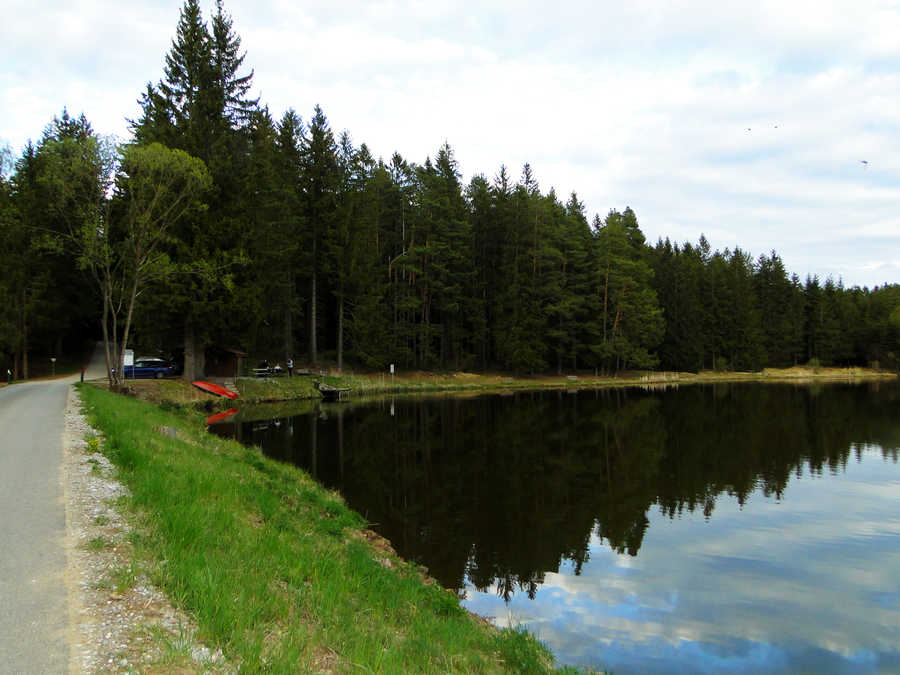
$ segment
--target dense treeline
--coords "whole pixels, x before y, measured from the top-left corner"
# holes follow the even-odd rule
[[[900,286],[848,290],[838,282],[790,277],[776,253],[754,260],[741,249],[711,252],[708,243],[648,246],[630,207],[590,220],[575,192],[564,201],[552,189],[544,193],[527,163],[516,181],[502,165],[493,179],[478,174],[464,185],[454,152],[447,142],[420,165],[395,154],[387,161],[375,158],[365,144],[356,146],[347,131],[336,136],[318,105],[305,123],[293,109],[276,118],[249,95],[253,72],[244,70],[240,41],[220,1],[207,24],[196,0],[186,0],[160,82],[146,86],[130,143],[116,151],[81,118],[57,117],[36,146],[29,145],[2,186],[0,206],[0,358],[27,377],[29,351],[59,351],[61,336],[84,336],[101,316],[124,341],[133,315],[133,341],[145,350],[169,351],[184,345],[186,377],[202,372],[204,345],[238,347],[263,358],[350,361],[363,367],[496,368],[521,372],[576,370],[748,368],[799,363],[896,365],[900,332]],[[200,159],[209,171],[188,186],[205,185],[200,204],[186,205],[174,223],[128,219],[123,214],[135,212],[126,159],[129,147],[156,145]],[[134,257],[137,240],[150,253],[139,268]],[[103,233],[87,242],[84,232]]]
[[[894,368],[898,365],[898,340],[900,329],[900,286],[891,283],[873,290],[855,287],[849,289],[829,278],[823,283],[814,275],[802,282],[797,275],[789,275],[775,250],[754,260],[749,254],[739,249],[712,252],[703,236],[698,245],[674,245],[660,241],[648,254],[654,273],[652,284],[656,289],[666,318],[665,334],[657,349],[662,365],[668,369],[689,370],[708,368],[755,370],[767,366],[788,366],[811,362],[826,365],[877,365]]]

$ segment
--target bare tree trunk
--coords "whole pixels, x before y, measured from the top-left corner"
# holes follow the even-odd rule
[[[24,301],[16,315],[16,329],[14,353],[13,364],[14,378],[18,380],[22,372],[22,356],[23,352],[22,347],[22,319],[24,312]]]
[[[103,293],[103,312],[101,321],[101,325],[104,343],[107,377],[110,388],[113,386],[113,378],[111,364],[112,361],[110,349],[110,343],[108,321],[110,309],[110,303],[108,289],[104,288]]]
[[[136,274],[132,284],[129,302],[120,350],[117,359],[118,364],[117,369],[124,376],[124,356],[129,337],[130,329],[139,281],[139,278]]]
[[[607,335],[606,330],[608,310],[609,270],[609,266],[607,266],[604,282],[604,295],[602,328],[603,326],[602,336],[603,344],[605,345],[607,341]]]
[[[339,297],[338,312],[337,360],[337,366],[338,372],[342,372],[343,366],[343,332],[344,310],[344,299],[343,294]]]
[[[23,378],[27,380],[29,377],[29,354],[28,331],[27,310],[23,309],[22,340],[22,354],[23,374]]]
[[[293,342],[293,325],[292,320],[293,316],[294,292],[294,275],[291,269],[288,274],[287,296],[285,312],[284,341],[285,356],[288,358],[293,358],[294,347]]]
[[[313,248],[313,268],[311,281],[310,298],[309,346],[309,357],[312,364],[315,365],[317,361],[317,344],[316,340],[317,326],[316,320],[317,290],[317,247],[314,241]]]
[[[110,296],[110,311],[112,342],[112,346],[111,355],[113,359],[117,359],[119,354],[118,331],[118,311],[112,300],[112,293]],[[112,381],[114,385],[121,384],[124,379],[124,372],[117,368],[115,361],[113,364],[113,372]]]
[[[197,344],[194,328],[188,320],[185,325],[185,361],[183,378],[190,382],[202,376],[205,366],[205,360],[202,346]]]

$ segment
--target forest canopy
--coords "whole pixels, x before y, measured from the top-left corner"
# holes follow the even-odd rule
[[[55,354],[106,329],[117,351],[133,344],[148,352],[184,351],[186,378],[202,372],[205,346],[224,345],[264,358],[350,363],[361,368],[496,369],[517,372],[644,369],[755,369],[803,364],[897,366],[900,352],[900,285],[846,289],[840,280],[791,275],[775,251],[756,256],[739,248],[713,251],[703,236],[698,242],[645,241],[636,212],[628,208],[590,217],[575,191],[564,197],[541,189],[534,168],[527,163],[516,178],[501,164],[491,176],[477,174],[466,183],[449,142],[419,163],[403,157],[377,158],[346,131],[336,134],[318,104],[305,121],[293,108],[275,116],[251,94],[253,78],[231,19],[220,0],[208,21],[196,0],[185,1],[158,82],[146,84],[140,95],[141,115],[130,124],[134,136],[118,148],[96,132],[84,115],[74,118],[64,109],[0,180],[0,364],[27,378],[31,353]],[[185,197],[164,221],[147,221],[175,193]],[[170,186],[155,194],[146,176]]]

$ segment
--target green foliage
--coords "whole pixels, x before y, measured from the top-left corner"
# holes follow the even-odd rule
[[[109,544],[106,538],[102,536],[96,536],[91,539],[85,544],[85,548],[89,551],[96,552],[103,550],[109,546]]]
[[[203,373],[203,348],[216,343],[279,361],[307,352],[311,365],[322,359],[374,368],[502,369],[521,373],[661,368],[693,371],[722,365],[741,371],[803,363],[816,356],[824,365],[897,364],[896,288],[845,289],[840,281],[790,277],[775,250],[756,259],[738,247],[712,252],[708,242],[648,245],[631,208],[591,220],[574,192],[564,203],[552,189],[543,194],[531,166],[526,164],[517,183],[502,165],[493,181],[478,174],[464,187],[457,158],[447,141],[420,165],[395,154],[387,161],[374,158],[365,144],[355,146],[348,131],[336,135],[319,105],[305,124],[291,108],[276,121],[251,95],[253,71],[246,68],[240,40],[220,0],[207,23],[197,0],[185,1],[159,83],[146,85],[132,142],[119,155],[82,117],[56,117],[36,146],[28,146],[11,174],[3,173],[0,202],[0,362],[11,365],[15,375],[27,374],[30,350],[50,347],[55,335],[83,334],[107,315],[115,351],[121,350],[116,335],[148,352],[168,353],[184,345],[188,380]],[[137,278],[132,334],[124,335],[129,310],[121,309]],[[98,303],[86,282],[91,281],[102,297]],[[122,166],[110,199],[117,160]]]
[[[245,225],[254,209],[252,164],[251,126],[256,120],[257,102],[246,98],[253,74],[240,75],[244,57],[240,52],[240,39],[233,33],[231,20],[218,2],[210,31],[196,0],[187,0],[181,11],[175,38],[165,60],[164,77],[156,86],[149,84],[141,100],[142,116],[131,124],[138,145],[158,142],[170,148],[182,150],[206,164],[212,179],[208,210],[185,214],[171,231],[172,239],[164,251],[179,273],[153,285],[146,297],[143,316],[154,317],[138,323],[137,330],[159,345],[184,343],[187,363],[185,375],[189,378],[202,369],[202,348],[214,334],[226,344],[246,340],[245,327],[254,323],[252,293],[245,290],[251,280],[246,252],[254,233]]]
[[[94,454],[100,452],[101,448],[100,441],[98,437],[94,435],[91,435],[86,438],[86,452],[90,454]]]
[[[0,360],[18,377],[29,378],[31,352],[61,356],[66,342],[79,346],[87,326],[93,324],[98,313],[85,268],[85,253],[92,244],[105,207],[105,192],[111,176],[112,156],[109,143],[97,137],[84,116],[73,118],[65,110],[45,130],[38,145],[28,144],[9,178],[2,177],[0,193],[0,296],[4,300],[0,315]]]
[[[888,328],[887,317],[892,308],[889,298],[896,296],[898,286],[890,285],[877,289],[844,288],[843,284],[828,278],[823,285],[817,277],[809,277],[803,284],[796,275],[789,276],[776,252],[752,262],[749,255],[739,249],[711,253],[703,237],[697,246],[687,243],[682,247],[660,240],[650,253],[655,274],[653,284],[659,295],[666,319],[664,339],[660,347],[661,366],[666,369],[697,370],[707,367],[741,370],[757,370],[765,366],[783,367],[805,363],[814,358],[822,365],[864,366],[888,354],[894,334]]]
[[[547,669],[547,663],[552,660],[550,653],[545,648],[541,651],[535,649],[534,639],[526,630],[519,628],[510,628],[502,632],[498,638],[498,646],[504,666],[511,672],[526,674],[544,673]]]
[[[422,580],[417,569],[392,557],[390,565],[379,563],[385,554],[374,552],[359,535],[364,521],[298,469],[264,458],[259,452],[205,433],[199,421],[166,413],[148,405],[87,386],[81,390],[92,420],[109,440],[106,449],[131,491],[129,505],[140,517],[141,536],[133,541],[141,557],[154,562],[151,577],[195,617],[202,634],[237,664],[267,672],[311,671],[323,651],[333,655],[339,670],[358,668],[388,672],[505,672],[518,663],[536,672],[551,672],[551,657],[529,635],[500,633],[467,616],[454,595]],[[112,569],[107,584],[121,589],[135,582],[135,566]],[[179,429],[177,438],[159,435],[154,429],[163,425]]]
[[[595,301],[600,317],[599,339],[592,349],[605,369],[636,368],[644,369],[653,367],[659,362],[653,351],[663,337],[664,324],[662,312],[658,305],[656,292],[650,284],[653,272],[646,260],[643,244],[644,240],[633,211],[628,207],[622,214],[612,210],[603,224],[595,223],[596,258],[597,262]]]

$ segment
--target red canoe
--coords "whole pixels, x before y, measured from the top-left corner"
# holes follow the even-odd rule
[[[192,384],[196,387],[207,392],[232,399],[238,398],[239,394],[217,384],[203,381],[193,381]]]
[[[206,418],[205,425],[211,425],[219,422],[225,419],[238,413],[238,408],[233,408],[228,410],[215,414]]]

